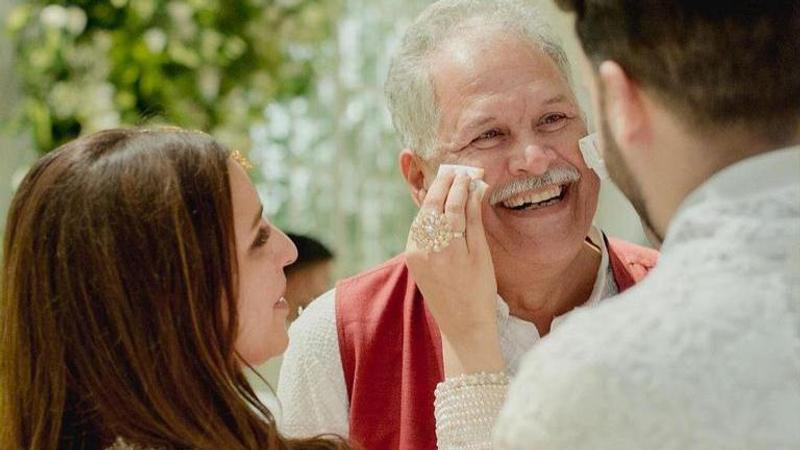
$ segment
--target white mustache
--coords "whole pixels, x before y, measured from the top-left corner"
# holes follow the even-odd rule
[[[539,189],[548,186],[562,185],[578,181],[581,177],[577,169],[570,167],[558,167],[550,169],[542,175],[512,180],[507,184],[493,192],[490,198],[490,204],[493,205],[503,202],[521,193]]]

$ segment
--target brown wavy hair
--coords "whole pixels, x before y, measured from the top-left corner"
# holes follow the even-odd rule
[[[257,398],[241,372],[243,363],[234,350],[237,322],[236,296],[236,262],[228,168],[230,152],[205,134],[178,130],[115,129],[98,133],[70,142],[40,159],[27,174],[12,202],[6,226],[0,316],[0,449],[99,449],[111,445],[117,437],[142,447],[202,449],[347,449],[348,445],[336,437],[289,441],[278,434],[273,416]]]

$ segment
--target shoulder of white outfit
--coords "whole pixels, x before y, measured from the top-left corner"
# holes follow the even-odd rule
[[[689,195],[680,207],[673,222],[695,206],[707,202],[734,200],[751,195],[758,195],[759,192],[770,191],[790,185],[796,186],[800,185],[800,177],[797,173],[800,169],[800,145],[767,152],[745,159],[723,169],[714,175]]]
[[[282,411],[282,420],[279,425],[280,430],[285,434],[292,437],[309,437],[330,432],[347,438],[349,428],[348,419],[349,406],[343,370],[341,362],[335,316],[335,290],[331,290],[310,304],[289,328],[289,347],[284,355],[277,392]]]
[[[288,331],[289,337],[289,345],[287,351],[284,355],[284,368],[289,355],[300,352],[305,356],[314,356],[327,359],[331,359],[331,343],[336,343],[335,352],[338,359],[338,335],[336,327],[335,306],[336,289],[331,289],[309,304],[302,313],[290,326]]]
[[[552,330],[548,339],[542,341],[525,356],[518,372],[510,384],[505,405],[500,412],[494,431],[495,446],[499,449],[556,448],[582,449],[587,448],[605,448],[599,439],[589,446],[582,440],[587,439],[591,442],[590,432],[607,420],[619,420],[625,413],[614,415],[614,409],[620,400],[610,393],[618,393],[625,387],[618,375],[604,365],[604,358],[597,355],[603,353],[604,345],[598,344],[592,337],[602,338],[602,325],[613,327],[616,318],[612,316],[612,322],[599,323],[585,318],[595,316],[610,305],[621,302],[604,302],[591,310],[575,310],[563,324]],[[624,421],[619,421],[620,430],[628,426]]]
[[[732,288],[710,303],[704,300],[714,295],[711,289],[683,298],[646,298],[643,288],[638,296],[604,303],[591,311],[579,311],[526,356],[509,388],[507,401],[499,415],[494,434],[497,449],[568,448],[577,450],[663,448],[795,448],[800,439],[796,424],[800,422],[800,351],[796,327],[800,317],[779,304],[747,307],[746,301],[726,305],[725,297],[731,297]],[[751,304],[758,304],[759,289],[744,289]]]

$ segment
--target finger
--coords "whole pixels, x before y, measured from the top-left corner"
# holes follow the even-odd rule
[[[466,227],[466,206],[469,195],[469,191],[470,179],[468,175],[457,175],[453,182],[447,197],[444,210],[447,221],[452,231],[459,232],[464,232]]]
[[[427,193],[422,203],[421,210],[430,210],[442,213],[449,190],[456,175],[453,171],[447,171],[447,172],[439,174],[434,180],[429,188]]]
[[[476,184],[476,188],[470,191],[469,197],[466,209],[466,241],[469,253],[480,253],[488,250],[482,218],[482,209],[483,201],[488,185],[479,179]]]

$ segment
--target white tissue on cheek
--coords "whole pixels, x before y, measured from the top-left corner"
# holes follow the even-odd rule
[[[595,132],[579,140],[579,147],[585,162],[589,168],[595,171],[595,172],[601,180],[605,180],[609,178],[605,163],[598,150],[597,135]]]
[[[484,169],[476,167],[461,165],[441,164],[437,173],[437,177],[445,173],[452,171],[458,174],[464,174],[470,176],[471,179],[479,179],[483,178],[484,174]]]
[[[470,185],[470,191],[473,191],[477,189],[482,185],[487,188],[488,186],[482,179],[484,175],[484,169],[476,167],[461,165],[441,164],[438,169],[437,176],[438,177],[445,173],[452,172],[456,173],[457,175],[462,174],[469,176],[472,181]]]

